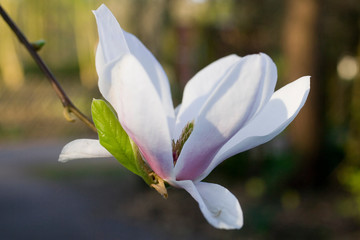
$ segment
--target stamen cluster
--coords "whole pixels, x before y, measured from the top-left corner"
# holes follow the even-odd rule
[[[174,165],[175,165],[183,147],[185,143],[189,137],[193,130],[194,126],[194,120],[190,121],[192,122],[188,122],[182,131],[182,132],[179,138],[176,142],[173,140],[172,140],[173,158]]]

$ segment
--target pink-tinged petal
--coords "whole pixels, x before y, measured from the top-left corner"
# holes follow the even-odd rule
[[[163,69],[157,60],[151,53],[136,37],[122,29],[116,19],[108,8],[103,4],[94,12],[98,26],[99,38],[99,44],[96,53],[96,67],[99,77],[99,88],[104,98],[108,100],[109,89],[111,85],[111,81],[104,72],[107,67],[107,65],[112,64],[126,54],[133,54],[141,64],[147,73],[159,96],[163,105],[165,112],[169,119],[174,119],[174,110],[171,96],[169,83],[166,75]],[[169,120],[169,124],[175,121],[173,120]]]
[[[59,157],[59,161],[61,162],[65,162],[76,159],[102,158],[106,158],[113,157],[99,142],[98,140],[90,139],[79,139],[71,142],[65,145],[62,150]]]
[[[224,229],[240,229],[243,225],[243,214],[239,203],[235,196],[225,188],[219,185],[210,183],[200,182],[195,184],[189,180],[179,181],[171,183],[177,187],[184,188],[198,203],[201,211],[208,222],[213,226],[217,228]]]
[[[212,92],[211,96],[207,100],[195,121],[194,129],[184,146],[175,167],[176,180],[192,180],[197,178],[208,167],[218,150],[241,128],[249,122],[252,118],[265,104],[271,96],[276,80],[276,67],[270,58],[264,54],[248,55],[237,62],[224,78]]]
[[[194,76],[186,85],[184,89],[183,97],[181,107],[178,112],[176,121],[175,132],[175,138],[177,139],[181,133],[186,124],[191,121],[195,119],[208,98],[219,83],[230,70],[241,58],[236,55],[229,55],[218,60],[212,63],[203,69]]]
[[[275,92],[265,107],[255,116],[253,120],[232,137],[219,151],[210,165],[197,180],[199,181],[203,179],[219,164],[226,159],[236,154],[255,147],[271,140],[286,128],[291,123],[305,103],[310,90],[310,76],[305,76],[287,85]]]
[[[168,124],[168,120],[156,90],[149,79],[149,77],[143,67],[133,55],[125,55],[122,59],[112,66],[110,71],[111,73],[112,84],[109,93],[110,102],[116,111],[120,122],[122,126],[129,136],[137,145],[151,168],[162,178],[168,178],[171,174],[173,166],[172,154],[171,137],[170,130]]]

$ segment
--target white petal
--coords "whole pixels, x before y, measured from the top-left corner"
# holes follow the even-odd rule
[[[60,154],[59,159],[60,162],[66,162],[70,160],[79,159],[99,158],[103,158],[114,157],[102,146],[101,146],[98,140],[90,139],[79,139],[71,142],[66,145],[65,145]]]
[[[177,180],[192,180],[196,178],[206,169],[217,152],[222,146],[227,141],[256,114],[270,98],[276,81],[276,67],[270,58],[264,54],[248,55],[237,62],[234,66],[214,90],[200,111],[199,115],[195,121],[194,129],[184,146],[175,167],[175,171]]]
[[[181,107],[178,112],[176,121],[175,138],[177,139],[185,126],[189,122],[195,119],[199,113],[200,110],[212,92],[230,69],[242,58],[236,55],[229,55],[218,60],[212,63],[203,69],[194,76],[186,85],[184,89],[183,97]]]
[[[261,53],[262,58],[263,62],[264,65],[262,66],[263,76],[263,85],[259,85],[260,88],[258,92],[259,97],[258,98],[259,103],[255,103],[258,105],[256,112],[254,114],[254,116],[265,106],[271,97],[273,95],[277,80],[277,69],[275,64],[269,56],[263,53]]]
[[[93,11],[96,19],[98,29],[99,39],[99,46],[97,52],[99,55],[98,59],[99,60],[99,71],[104,65],[109,63],[121,57],[125,54],[130,53],[124,34],[121,28],[116,19],[108,8],[103,4],[97,9],[98,10]]]
[[[111,72],[112,84],[109,93],[110,101],[117,113],[121,125],[131,138],[137,145],[150,166],[157,174],[163,178],[169,177],[173,167],[171,139],[170,130],[167,117],[165,113],[159,97],[146,72],[142,66],[133,55],[126,55],[111,68]]]
[[[160,98],[165,112],[168,117],[174,119],[175,117],[173,104],[171,95],[169,82],[165,73],[161,65],[149,50],[133,35],[124,31],[125,37],[129,47],[131,54],[133,54],[141,64],[147,73],[155,88]]]
[[[108,100],[108,97],[111,81],[108,77],[108,73],[104,73],[105,68],[110,64],[118,60],[126,54],[130,54],[134,55],[146,71],[160,98],[168,118],[174,118],[174,112],[168,79],[163,69],[157,60],[145,46],[134,36],[126,32],[121,28],[116,19],[108,8],[103,4],[94,12],[98,26],[99,38],[99,43],[96,54],[96,67],[99,77],[99,88],[104,98]]]
[[[107,64],[105,60],[103,51],[101,45],[102,44],[98,44],[96,51],[95,58],[95,64],[97,73],[99,77],[101,76]],[[100,91],[105,88],[107,89],[103,91],[108,93],[108,89],[106,88],[110,83],[110,80],[108,80],[109,82],[106,82],[106,79],[99,79],[99,85]]]
[[[239,203],[235,196],[225,188],[219,185],[210,183],[201,182],[194,184],[192,181],[187,180],[183,181],[178,181],[172,184],[178,187],[184,188],[198,203],[201,211],[208,222],[213,226],[217,228],[224,229],[238,229],[242,227],[243,223],[243,216],[241,208]]]
[[[181,107],[181,104],[180,104],[175,108],[174,113],[175,111],[175,116],[177,116]]]
[[[268,103],[259,114],[255,116],[253,120],[230,139],[219,151],[210,165],[198,179],[199,181],[203,179],[219,164],[224,160],[236,154],[247,150],[262,144],[272,139],[285,129],[293,120],[303,106],[306,100],[310,90],[310,76],[305,76],[287,85],[275,92]]]

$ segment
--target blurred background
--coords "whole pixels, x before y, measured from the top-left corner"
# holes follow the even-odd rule
[[[109,7],[125,30],[134,34],[144,43],[162,64],[170,80],[175,106],[181,102],[182,90],[188,80],[202,68],[219,58],[233,53],[241,56],[262,51],[272,57],[278,68],[278,88],[305,75],[311,75],[311,90],[308,100],[296,119],[282,134],[270,142],[247,152],[235,156],[221,164],[206,180],[224,185],[238,198],[243,209],[245,225],[240,231],[224,231],[213,229],[204,219],[196,203],[185,191],[169,189],[169,199],[165,201],[136,177],[111,160],[83,161],[65,164],[56,163],[62,145],[75,138],[96,137],[82,122],[69,123],[64,119],[62,106],[47,80],[1,18],[0,21],[0,237],[6,239],[41,238],[64,239],[64,237],[83,239],[235,239],[360,239],[360,233],[360,33],[360,4],[358,0],[289,0],[285,1],[267,0],[69,0],[52,1],[40,0],[2,0],[1,4],[31,41],[45,39],[46,45],[39,53],[58,79],[76,106],[90,117],[91,98],[102,98],[97,88],[97,76],[94,64],[94,55],[98,39],[95,20],[91,11],[104,3]]]

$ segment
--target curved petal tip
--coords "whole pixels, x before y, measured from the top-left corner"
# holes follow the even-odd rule
[[[65,145],[60,154],[58,161],[63,163],[76,159],[80,159],[101,158],[105,158],[112,157],[112,156],[105,148],[101,146],[98,140],[90,139],[77,139]]]
[[[225,188],[219,185],[215,184],[202,182],[194,183],[188,180],[183,181],[179,181],[173,182],[171,184],[177,187],[184,188],[198,203],[201,211],[206,219],[213,227],[221,229],[240,229],[243,225],[243,214],[239,203],[235,196],[229,191]]]

